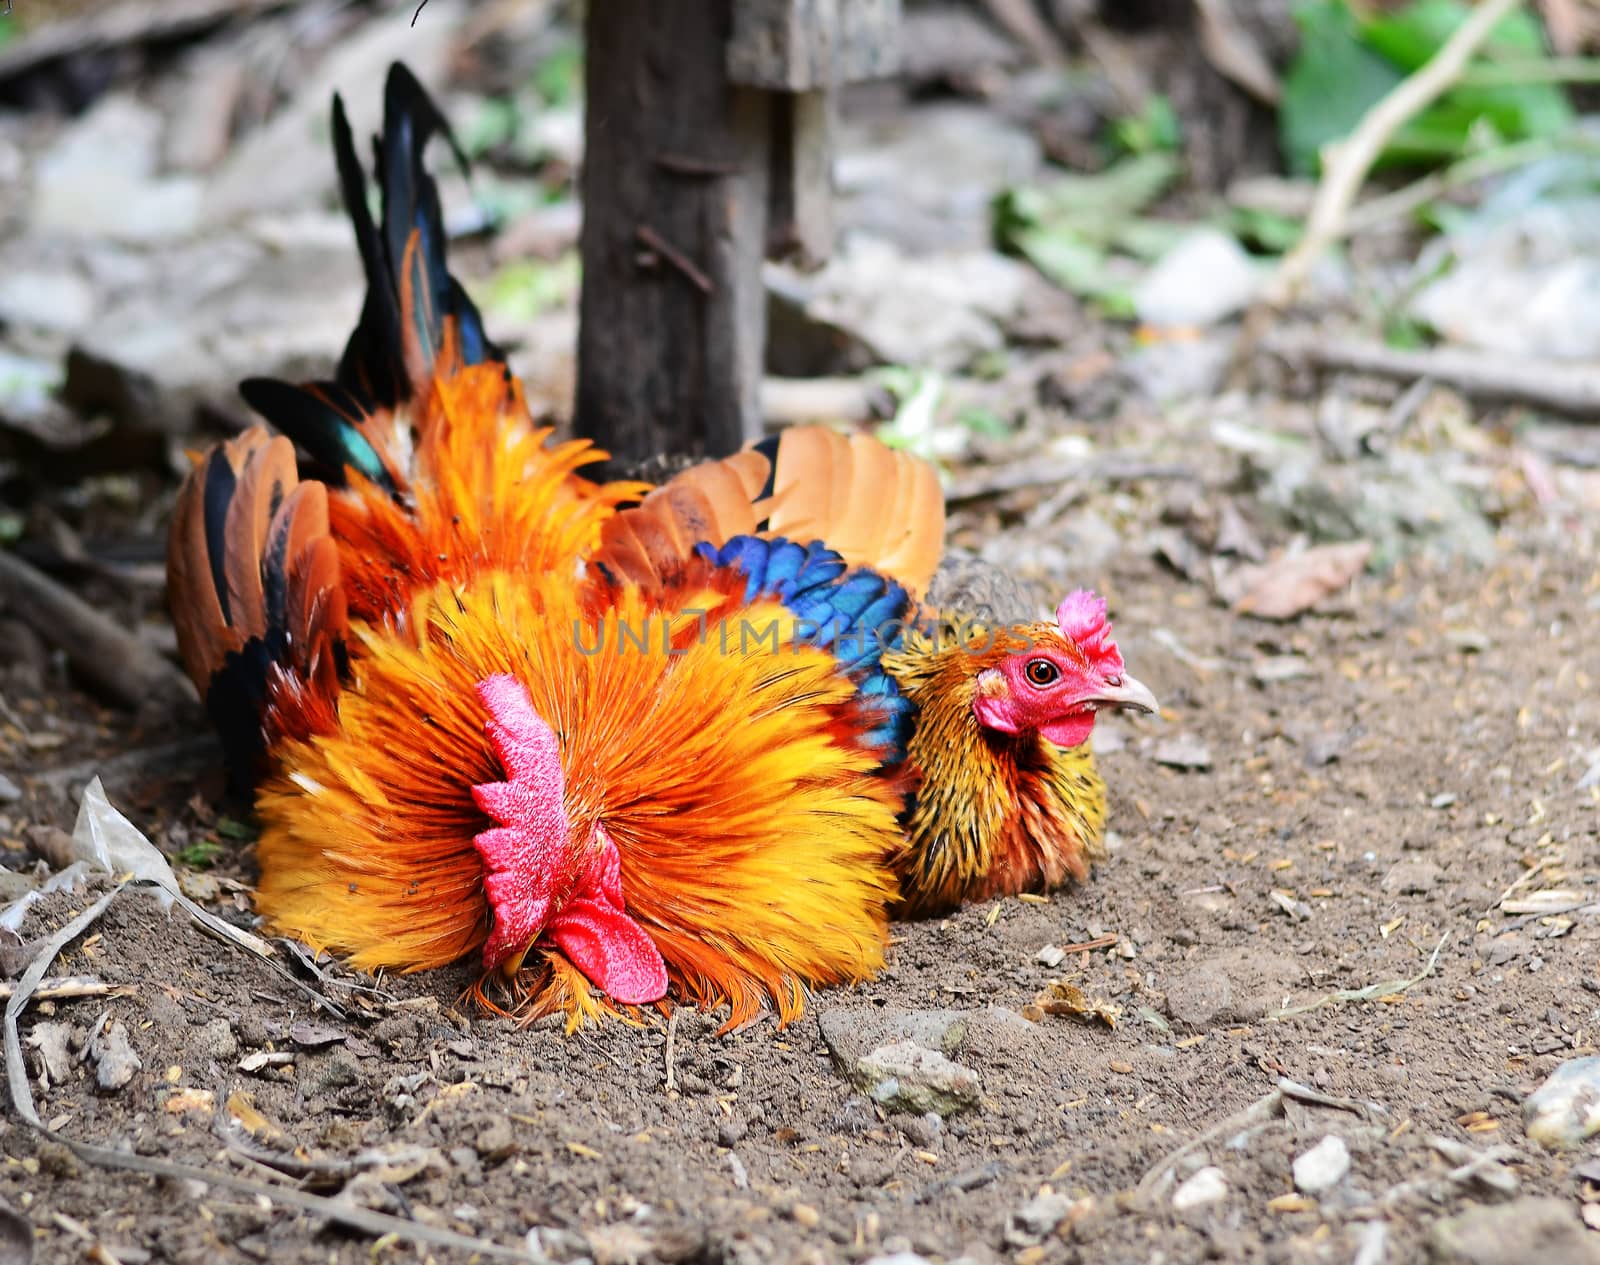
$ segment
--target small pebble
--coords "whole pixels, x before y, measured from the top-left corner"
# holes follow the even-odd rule
[[[1585,1140],[1600,1131],[1600,1055],[1570,1059],[1558,1067],[1552,1075],[1527,1098],[1523,1106],[1526,1132],[1530,1138],[1550,1150],[1576,1149],[1582,1146]]]
[[[1036,955],[1036,961],[1050,968],[1060,965],[1065,959],[1066,955],[1064,950],[1059,945],[1049,944],[1041,948]]]
[[[1344,1178],[1350,1169],[1350,1157],[1344,1140],[1336,1135],[1328,1135],[1309,1150],[1297,1157],[1293,1163],[1293,1176],[1296,1187],[1306,1194],[1319,1194],[1332,1188]]]
[[[1177,769],[1201,771],[1211,768],[1212,757],[1209,747],[1199,739],[1189,735],[1180,735],[1161,742],[1155,747],[1153,758],[1159,764]]]
[[[1225,1175],[1221,1169],[1215,1166],[1208,1166],[1199,1170],[1179,1186],[1174,1193],[1172,1201],[1174,1209],[1181,1211],[1211,1203],[1224,1198],[1229,1191]]]

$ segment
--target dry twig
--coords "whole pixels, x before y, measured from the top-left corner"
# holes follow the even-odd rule
[[[1312,268],[1325,251],[1340,238],[1351,207],[1374,163],[1393,134],[1450,88],[1460,78],[1471,57],[1501,20],[1520,6],[1523,0],[1484,0],[1429,61],[1397,85],[1368,111],[1348,138],[1323,148],[1324,171],[1304,236],[1280,264],[1263,289],[1263,303],[1277,308],[1293,303]]]
[[[33,996],[38,1000],[63,1000],[90,997],[116,997],[132,995],[137,989],[132,985],[111,985],[94,977],[86,976],[72,976],[43,979],[33,991]],[[0,981],[0,999],[9,999],[15,994],[17,987],[15,983]]]
[[[7,550],[0,550],[0,600],[44,639],[63,650],[74,670],[106,697],[132,708],[149,700],[176,703],[194,697],[188,683],[181,673],[155,650],[66,589]]]
[[[679,1015],[679,1006],[673,1006],[668,1022],[665,1044],[665,1074],[664,1091],[673,1092],[676,1088],[674,1064],[676,1031]]]
[[[1259,349],[1289,361],[1320,368],[1368,373],[1402,380],[1428,378],[1473,398],[1521,403],[1582,419],[1600,419],[1600,372],[1590,368],[1498,356],[1482,351],[1444,348],[1405,352],[1366,342],[1330,341],[1320,336],[1287,334],[1266,336]]]
[[[82,1161],[104,1168],[170,1179],[178,1182],[193,1181],[290,1207],[376,1235],[502,1259],[529,1261],[536,1259],[526,1250],[464,1235],[356,1206],[344,1201],[197,1166],[148,1157],[73,1139],[46,1126],[39,1116],[24,1063],[18,1023],[20,1013],[36,994],[45,974],[65,946],[96,922],[127,883],[111,889],[47,940],[16,985],[3,1013],[3,1037],[7,1084],[15,1113],[39,1134],[65,1146]]]
[[[1187,1155],[1216,1139],[1267,1121],[1280,1112],[1285,1098],[1282,1088],[1276,1088],[1260,1099],[1209,1128],[1182,1146],[1167,1154],[1144,1174],[1134,1191],[1136,1202],[1146,1203],[1169,1175],[1178,1162]]]
[[[681,250],[665,239],[659,232],[649,225],[639,225],[636,229],[636,236],[639,243],[672,266],[705,295],[711,295],[716,287],[711,278]]]
[[[1434,972],[1440,953],[1450,937],[1447,931],[1436,945],[1424,966],[1416,975],[1407,978],[1386,980],[1358,989],[1346,989],[1327,994],[1311,1001],[1272,1012],[1268,1017],[1277,1021],[1335,1004],[1352,1001],[1371,1001],[1402,993],[1431,976]]]

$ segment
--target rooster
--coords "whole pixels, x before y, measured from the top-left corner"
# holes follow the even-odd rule
[[[770,1003],[785,1022],[801,1012],[808,987],[865,979],[881,965],[889,914],[1082,877],[1098,847],[1104,799],[1085,744],[1097,707],[1154,703],[1124,672],[1095,599],[1070,597],[1054,626],[1002,630],[980,655],[943,635],[963,622],[918,608],[942,551],[943,502],[931,468],[870,438],[802,427],[724,460],[693,467],[658,488],[585,476],[604,455],[584,442],[551,443],[465,292],[447,271],[437,190],[421,159],[429,138],[450,129],[411,74],[396,65],[386,82],[384,127],[375,147],[382,221],[367,210],[365,176],[337,96],[332,131],[339,176],[369,285],[361,316],[332,381],[297,385],[256,378],[242,393],[279,433],[256,426],[200,457],[178,494],[169,543],[169,593],[182,656],[260,817],[258,910],[274,928],[370,969],[425,970],[481,950],[487,979],[507,981],[524,1016],[563,1011],[570,1020],[667,997],[729,1008],[731,1026]]]
[[[862,629],[816,625],[813,641],[840,646],[841,663],[852,668],[864,637],[876,653],[876,688],[894,697],[901,721],[896,740],[885,749],[885,765],[908,789],[900,817],[904,834],[892,861],[900,888],[894,911],[904,917],[940,913],[967,901],[1054,888],[1089,877],[1091,863],[1104,858],[1105,789],[1088,742],[1100,709],[1159,710],[1154,693],[1127,673],[1101,597],[1080,589],[1059,602],[1053,621],[1011,621],[912,604],[903,619]],[[859,538],[846,523],[834,524],[839,490],[860,478],[862,462],[887,458],[873,441],[857,436],[851,445],[827,433],[791,434],[776,453],[775,496],[801,534],[813,529],[850,556],[877,560],[877,569],[901,575],[914,594],[930,579],[927,557],[896,555],[881,541]],[[706,466],[687,471],[606,523],[597,562],[648,584],[661,584],[694,538],[699,553],[737,564],[748,547],[739,540],[714,554],[716,515],[682,494],[708,481]],[[802,616],[825,621],[827,612],[793,604]]]

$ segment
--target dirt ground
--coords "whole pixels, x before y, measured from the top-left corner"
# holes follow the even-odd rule
[[[1288,631],[1229,617],[1150,564],[1108,574],[1126,656],[1168,704],[1163,721],[1102,724],[1103,765],[1113,790],[1112,856],[1089,885],[1042,900],[1010,899],[899,928],[884,976],[858,989],[823,992],[785,1032],[768,1020],[718,1039],[718,1017],[683,1013],[669,1044],[664,1021],[586,1031],[524,1030],[458,1003],[467,970],[330,989],[349,1017],[332,1022],[259,964],[126,892],[54,970],[132,986],[128,996],[35,1004],[22,1024],[68,1023],[77,1043],[104,1012],[123,1023],[141,1067],[123,1089],[104,1094],[81,1066],[37,1094],[41,1114],[69,1136],[282,1182],[253,1152],[357,1201],[506,1245],[537,1227],[552,1259],[856,1260],[897,1251],[980,1261],[1349,1260],[1370,1235],[1386,1232],[1391,1259],[1417,1259],[1433,1223],[1497,1192],[1446,1176],[1461,1163],[1433,1141],[1505,1149],[1501,1166],[1522,1193],[1578,1195],[1577,1157],[1554,1158],[1523,1136],[1521,1099],[1564,1059],[1592,1051],[1600,1017],[1596,918],[1514,917],[1497,908],[1512,884],[1592,888],[1600,863],[1594,792],[1573,789],[1585,769],[1578,735],[1594,732],[1600,648],[1587,633],[1600,580],[1592,559],[1551,536],[1509,544],[1485,571],[1409,570],[1356,586],[1345,616],[1308,618]],[[42,1261],[78,1259],[97,1240],[119,1261],[456,1259],[463,1253],[382,1243],[264,1201],[97,1170],[13,1120],[5,1129],[0,1196],[38,1228]],[[980,1075],[981,1104],[940,1124],[880,1110],[835,1071],[824,1027],[844,1046],[925,1011],[960,1010],[969,1021],[951,1056]],[[1123,1008],[1116,1030],[1059,1016],[1029,1025],[1019,1011],[1056,978]],[[1351,1175],[1320,1199],[1295,1195],[1290,1163],[1329,1133],[1346,1141]],[[1207,1164],[1222,1169],[1229,1192],[1217,1202],[1174,1213],[1171,1186]],[[12,700],[17,720],[42,733],[91,704],[72,695]],[[1332,1108],[1293,1098],[1234,1127],[1217,1127],[1270,1093],[1281,1076],[1350,1104]],[[1211,767],[1178,771],[1149,759],[1150,744],[1177,733],[1208,747]],[[1278,1020],[1274,1011],[1422,973],[1438,948],[1434,973],[1374,1000],[1334,1002]],[[197,825],[175,778],[144,821]],[[1025,1210],[1046,1189],[1071,1200],[1057,1234]],[[42,935],[87,902],[57,895],[28,929]],[[1260,684],[1261,664],[1299,655],[1304,675]],[[1116,938],[1047,968],[1041,948]],[[116,721],[101,730],[108,750],[126,750],[135,737]],[[228,856],[213,874],[248,874],[242,856]],[[1173,1155],[1172,1178],[1136,1186]],[[24,813],[52,817],[41,796]],[[247,1072],[261,1052],[284,1056]]]
[[[1600,1025],[1600,450],[1592,431],[1422,385],[1295,372],[1242,346],[1237,321],[1163,336],[1102,318],[993,246],[993,198],[1100,143],[1093,109],[1020,93],[1015,48],[995,66],[941,65],[874,116],[846,115],[840,226],[877,244],[793,285],[773,352],[931,448],[951,467],[951,543],[1018,567],[1056,594],[1087,583],[1107,595],[1127,666],[1163,700],[1160,717],[1102,717],[1094,739],[1111,792],[1110,857],[1085,886],[897,926],[884,974],[859,988],[822,991],[785,1031],[769,1017],[721,1037],[722,1016],[687,1011],[567,1034],[474,1010],[471,967],[375,982],[277,945],[272,963],[220,942],[138,890],[123,891],[48,972],[95,981],[87,996],[39,997],[20,1013],[22,1066],[44,1123],[62,1137],[208,1170],[219,1184],[104,1167],[0,1113],[0,1265],[39,1262],[439,1262],[502,1257],[568,1263],[1011,1262],[1568,1262],[1598,1257],[1600,1144],[1551,1153],[1527,1136],[1524,1101],[1556,1068],[1595,1052]],[[384,65],[403,55],[479,138],[478,192],[501,197],[500,232],[462,213],[455,262],[542,408],[571,407],[579,106],[546,91],[535,135],[500,132],[511,88],[575,48],[540,4],[482,6],[511,29],[498,53],[465,6],[434,0],[423,40],[407,24],[415,5],[250,5],[265,15],[125,66],[91,57],[77,79],[45,65],[20,87],[110,102],[81,118],[0,115],[0,540],[170,655],[160,557],[182,450],[244,423],[232,384],[245,373],[325,373],[359,307],[359,278],[320,129],[335,82],[371,124]],[[248,807],[228,800],[199,705],[116,710],[69,672],[60,649],[0,605],[0,910],[45,880],[90,776],[173,862],[190,897],[240,927],[252,927]],[[1332,341],[1392,315],[1422,243],[1393,224],[1354,241],[1305,328]],[[1235,613],[1246,567],[1315,544],[1365,542],[1372,566],[1279,623]],[[943,1117],[898,1110],[851,1079],[859,1057],[908,1038],[971,1072],[977,1100]],[[38,945],[109,889],[102,880],[44,897],[0,944],[0,986],[10,998]],[[1104,1017],[1023,1014],[1056,983],[1074,984]],[[946,394],[912,425],[931,374],[886,391],[883,365],[938,370]],[[199,185],[232,216],[171,225]],[[182,127],[232,91],[235,130]],[[1198,221],[1211,195],[1182,189],[1158,214]],[[458,180],[445,186],[452,215],[473,203]]]

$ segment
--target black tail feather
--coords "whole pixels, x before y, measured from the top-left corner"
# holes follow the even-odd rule
[[[413,397],[431,373],[449,319],[454,317],[463,363],[502,362],[505,354],[487,338],[478,309],[447,269],[445,228],[437,185],[422,161],[429,139],[441,134],[465,171],[467,159],[442,112],[410,71],[398,61],[390,68],[385,89],[385,113],[382,134],[374,139],[375,173],[382,201],[381,220],[375,221],[367,200],[368,183],[342,101],[336,93],[332,109],[332,137],[342,199],[353,226],[368,288],[358,323],[348,340],[332,382],[297,385],[254,378],[240,385],[245,400],[337,478],[348,464],[397,493],[397,488],[363,422],[371,415],[395,409]]]

